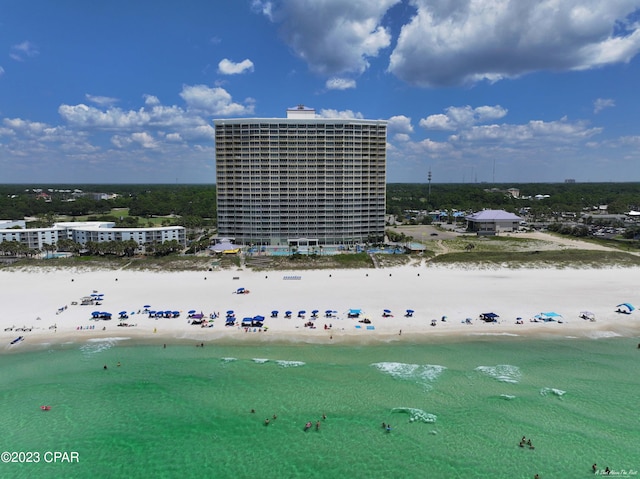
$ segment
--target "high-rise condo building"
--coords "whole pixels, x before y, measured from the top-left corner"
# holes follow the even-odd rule
[[[338,245],[382,241],[384,234],[386,175],[386,120],[332,119],[316,117],[315,110],[301,106],[287,110],[287,118],[225,119],[215,120],[218,236],[234,238],[240,244],[292,246]]]

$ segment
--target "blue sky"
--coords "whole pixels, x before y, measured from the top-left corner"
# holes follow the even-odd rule
[[[320,116],[388,120],[388,182],[425,182],[430,169],[435,182],[561,182],[568,178],[583,181],[640,181],[640,0],[184,0],[180,1],[114,0],[103,2],[80,0],[4,0],[0,5],[0,183],[215,183],[214,118],[285,117],[287,108],[300,104],[315,108]]]

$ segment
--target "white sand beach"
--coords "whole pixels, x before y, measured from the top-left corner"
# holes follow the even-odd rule
[[[617,304],[638,301],[636,281],[640,274],[638,268],[576,269],[476,269],[453,267],[403,266],[398,268],[355,270],[274,271],[269,272],[225,271],[160,273],[156,272],[59,270],[1,271],[2,291],[2,314],[0,318],[0,351],[8,352],[45,347],[51,343],[80,342],[102,338],[127,338],[134,341],[216,343],[279,341],[328,343],[394,341],[465,340],[506,336],[570,337],[593,338],[640,335],[640,313],[616,314]],[[225,313],[232,309],[237,319],[263,315],[267,329],[225,325]],[[214,313],[221,314],[206,328],[190,324],[187,311],[203,312],[206,320]],[[152,310],[180,311],[178,318],[151,318],[143,312],[146,305]],[[532,322],[533,317],[544,312],[554,312],[561,315],[558,322]],[[81,299],[92,294],[104,294],[100,305],[81,305]],[[486,323],[477,318],[488,311],[500,315],[496,323]],[[94,311],[111,312],[111,321],[91,319]],[[595,313],[596,321],[581,320],[579,313],[585,310]],[[120,311],[127,311],[129,327],[118,326]],[[314,309],[319,311],[314,328],[305,327]],[[348,318],[351,308],[363,311],[359,318]],[[11,345],[11,340],[24,335],[24,341]],[[286,310],[294,312],[291,319],[283,318]],[[236,294],[238,288],[246,288],[249,294]],[[326,310],[335,311],[334,317],[325,318]],[[407,309],[415,310],[412,317],[405,317]],[[297,317],[300,310],[307,311],[304,319]],[[391,317],[383,317],[384,309],[391,310]],[[270,316],[273,310],[279,311],[277,319]],[[464,323],[466,318],[472,318],[471,324]],[[371,324],[360,323],[366,317]],[[522,318],[522,324],[516,324],[516,318]]]

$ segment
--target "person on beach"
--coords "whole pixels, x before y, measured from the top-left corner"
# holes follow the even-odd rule
[[[326,420],[327,417],[326,414],[323,413],[322,416],[322,420]]]
[[[265,426],[267,426],[271,423],[270,422],[269,418],[266,418],[264,422]]]
[[[316,427],[316,431],[319,431],[320,429],[320,421],[317,421],[316,424],[315,429]]]
[[[597,465],[595,462],[592,466],[592,470],[595,474],[597,471]]]

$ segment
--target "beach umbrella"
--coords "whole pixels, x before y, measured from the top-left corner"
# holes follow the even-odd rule
[[[229,310],[225,313],[228,315],[233,315],[234,313],[234,311],[233,310]]]
[[[260,315],[255,315],[253,319],[257,321],[264,321],[265,317]]]
[[[635,309],[635,308],[632,304],[628,303],[622,303],[616,306],[619,309],[623,308],[628,310],[628,312],[634,311]]]
[[[190,310],[189,309],[188,314],[191,314],[196,313],[196,310]]]
[[[391,310],[387,309],[384,309],[383,312],[388,314],[391,313]]]
[[[179,311],[172,311],[172,313],[174,316],[178,316],[180,313]]]
[[[314,310],[313,309],[312,314],[316,315],[319,311],[320,310],[315,309],[317,310]]]
[[[407,309],[406,312],[409,313],[414,313],[415,311],[411,309]]]
[[[288,311],[290,310],[286,311],[285,310],[285,315],[290,316],[292,313],[292,311]]]
[[[144,305],[143,308],[149,308],[152,306],[150,305]]]

